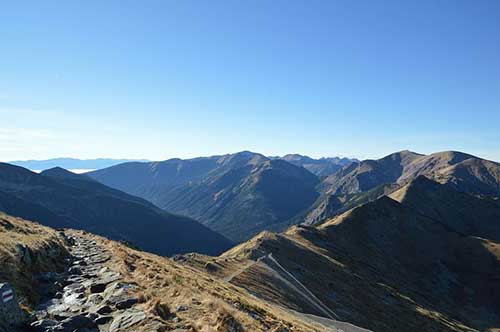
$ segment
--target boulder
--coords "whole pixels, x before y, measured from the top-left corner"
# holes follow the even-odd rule
[[[113,321],[113,317],[109,316],[100,316],[93,321],[98,325],[103,325],[109,323],[112,319]]]
[[[96,313],[103,315],[111,313],[113,311],[111,307],[108,305],[103,305],[96,309]]]
[[[115,317],[109,328],[109,332],[119,332],[132,326],[144,320],[147,317],[143,311],[133,310],[128,310]]]
[[[34,260],[34,256],[32,251],[27,245],[23,244],[17,244],[16,247],[17,254],[20,260],[20,262],[28,266],[31,266]]]
[[[72,332],[76,330],[85,329],[95,328],[97,326],[96,325],[93,320],[83,315],[78,315],[71,317],[64,320],[57,325],[54,330],[58,332]]]
[[[117,309],[127,309],[131,307],[137,303],[139,299],[135,298],[128,298],[128,299],[117,302],[116,305],[115,305]]]
[[[90,286],[90,293],[101,293],[105,291],[107,284],[108,283],[96,283],[91,285]]]

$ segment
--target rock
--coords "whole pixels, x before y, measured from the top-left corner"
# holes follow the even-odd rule
[[[83,293],[85,292],[85,288],[82,284],[78,283],[72,283],[72,284],[65,286],[64,289],[65,292],[79,293]]]
[[[147,317],[143,311],[133,310],[128,310],[115,317],[109,328],[109,332],[118,332],[128,328],[144,320]]]
[[[242,326],[235,318],[229,315],[224,316],[218,319],[219,323],[218,325],[221,330],[229,332],[239,332],[243,331],[243,327]]]
[[[97,308],[97,310],[95,312],[102,315],[108,314],[112,312],[113,311],[111,307],[108,305],[104,305]]]
[[[64,311],[60,311],[62,312],[52,312],[52,318],[58,321],[63,321],[63,320],[71,317],[74,316],[72,313]]]
[[[115,305],[117,309],[127,309],[131,307],[138,302],[138,299],[136,298],[130,298],[116,303],[116,305]]]
[[[82,283],[86,280],[81,276],[77,275],[70,275],[65,281],[65,283],[66,285],[74,283]]]
[[[72,266],[74,267],[69,268],[68,273],[75,275],[81,275],[82,273],[82,272],[81,268],[77,266]]]
[[[96,313],[90,312],[92,313],[89,313],[85,316],[95,322],[95,320],[100,316]]]
[[[53,272],[48,272],[44,273],[41,273],[38,275],[36,277],[37,280],[42,283],[47,283],[56,281],[59,277],[59,276],[57,273]]]
[[[103,301],[103,297],[99,294],[91,294],[88,298],[86,304],[90,306],[94,306],[101,303]]]
[[[64,320],[56,326],[55,331],[60,332],[72,332],[75,330],[83,329],[88,328],[93,328],[97,327],[93,320],[83,315],[77,315],[72,317],[71,317]]]
[[[18,255],[21,262],[22,263],[26,265],[31,266],[33,262],[34,258],[32,250],[27,246],[23,244],[17,244],[16,247],[17,255]]]
[[[73,246],[77,243],[76,242],[74,237],[67,237],[67,240],[66,241],[69,246]]]
[[[181,306],[177,306],[176,309],[177,312],[187,311],[188,309],[188,307],[184,305],[179,305]]]
[[[0,329],[5,328],[3,329],[9,330],[13,329],[26,323],[29,317],[19,306],[14,289],[7,283],[0,283]]]
[[[122,301],[126,300],[130,298],[130,294],[129,296],[128,291],[130,288],[136,287],[134,286],[129,284],[123,283],[119,283],[119,282],[113,284],[109,286],[103,294],[105,300],[107,304],[114,305],[119,302]]]
[[[31,320],[32,322],[41,320],[46,319],[48,318],[48,314],[46,310],[36,310],[31,313]]]
[[[105,291],[107,284],[105,283],[95,283],[97,284],[92,284],[90,287],[90,292],[93,293],[101,293]]]
[[[75,266],[87,266],[87,263],[83,260],[76,260],[78,261],[74,261],[73,264]]]
[[[113,317],[109,316],[101,316],[97,318],[93,321],[98,325],[103,325],[109,323],[112,319],[113,321]]]
[[[50,319],[43,319],[34,322],[30,325],[33,331],[36,332],[45,332],[56,326],[58,323],[57,321]]]

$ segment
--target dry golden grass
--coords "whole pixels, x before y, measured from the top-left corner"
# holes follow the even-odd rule
[[[281,235],[264,232],[218,257],[209,259],[221,266],[221,270],[213,273],[219,275],[229,275],[239,266],[246,265],[245,260],[255,259],[265,253],[271,253],[280,263],[300,278],[312,292],[321,298],[328,306],[342,315],[348,321],[362,327],[369,327],[376,331],[397,330],[406,325],[406,331],[476,331],[451,317],[450,312],[440,312],[423,300],[416,289],[410,285],[403,287],[390,286],[376,281],[384,276],[370,265],[362,265],[352,258],[354,249],[345,250],[340,246],[339,239],[329,239],[325,229],[333,225],[340,225],[352,212],[348,212],[314,230],[294,226]],[[254,294],[269,301],[303,312],[312,312],[305,302],[293,297],[292,289],[281,287],[279,282],[266,266],[264,259],[233,279],[232,283],[248,289]],[[495,257],[499,257],[497,244],[485,241],[481,244]],[[203,267],[203,257],[196,256],[185,263],[199,268]],[[370,264],[383,263],[383,257],[376,262],[371,260]],[[368,249],[361,252],[372,252],[376,249]],[[335,245],[334,250],[330,250],[330,244]],[[326,294],[335,294],[331,298]],[[224,272],[225,267],[230,272]]]
[[[271,304],[252,296],[244,289],[223,281],[220,277],[211,275],[197,268],[186,265],[179,264],[170,259],[144,252],[137,251],[118,243],[94,235],[86,234],[112,252],[113,258],[105,264],[123,275],[124,281],[137,285],[136,292],[140,299],[141,305],[151,318],[166,325],[166,330],[182,327],[188,328],[192,331],[209,332],[224,331],[259,331],[321,331],[321,327],[303,321],[277,306]],[[178,306],[186,306],[188,310],[175,312]],[[175,316],[180,317],[180,323],[173,320]],[[137,331],[141,331],[141,325],[134,327]]]
[[[42,272],[55,271],[60,268],[63,256],[67,254],[62,237],[54,230],[36,223],[13,217],[0,212],[0,282],[6,281],[12,284],[17,292],[22,304],[29,309],[38,300],[37,295],[34,289],[38,285],[34,276]],[[26,245],[30,250],[32,255],[30,264],[22,263],[17,245]]]

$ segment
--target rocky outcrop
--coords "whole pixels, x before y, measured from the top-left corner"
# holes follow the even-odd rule
[[[26,323],[28,317],[25,313],[20,307],[14,290],[9,283],[0,283],[0,332],[10,332]]]
[[[27,245],[23,244],[17,244],[16,247],[17,254],[21,263],[25,264],[23,265],[31,266],[33,262],[35,257],[32,251]]]

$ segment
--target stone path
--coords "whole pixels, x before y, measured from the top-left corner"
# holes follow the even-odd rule
[[[146,316],[145,312],[138,308],[138,299],[131,294],[135,285],[122,282],[120,273],[103,265],[111,258],[111,254],[105,249],[89,238],[73,234],[67,234],[67,238],[70,245],[71,258],[67,258],[68,268],[64,274],[48,273],[40,276],[41,290],[45,299],[33,314],[36,321],[31,324],[32,330],[38,332],[115,332],[126,331],[131,327],[145,320]]]

